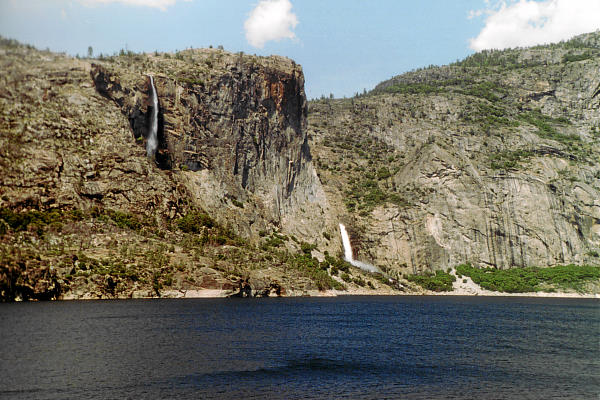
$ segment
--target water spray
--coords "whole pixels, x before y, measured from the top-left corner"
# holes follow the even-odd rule
[[[373,273],[382,273],[382,271],[377,267],[373,265],[353,259],[353,254],[351,245],[350,240],[348,234],[344,225],[340,223],[339,225],[344,249],[344,259],[352,265],[365,271]]]

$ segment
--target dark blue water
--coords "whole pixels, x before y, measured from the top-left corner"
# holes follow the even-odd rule
[[[595,300],[457,297],[344,297],[340,298],[149,300],[32,303],[0,304],[0,398],[54,399],[191,398],[370,399],[393,398],[420,399],[554,399],[597,399],[600,393],[600,302]]]

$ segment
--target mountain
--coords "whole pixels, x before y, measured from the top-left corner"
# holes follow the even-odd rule
[[[0,164],[2,256],[2,298],[68,298],[179,295],[189,290],[206,289],[231,292],[250,284],[254,293],[285,290],[290,294],[343,286],[331,278],[305,250],[326,240],[320,233],[325,227],[323,215],[327,213],[328,204],[311,162],[306,125],[306,102],[302,69],[292,61],[281,57],[262,58],[212,49],[145,55],[123,52],[118,56],[94,60],[81,60],[32,48],[4,39],[0,51],[3,72],[0,85],[2,143]],[[152,81],[158,99],[156,151],[147,157],[146,142],[154,107]],[[305,243],[317,231],[318,242]]]
[[[600,133],[600,34],[594,32],[560,44],[523,49],[478,53],[456,64],[410,72],[381,83],[372,92],[350,99],[306,101],[302,68],[289,59],[229,53],[221,49],[202,49],[168,53],[137,54],[128,52],[96,59],[76,59],[2,39],[0,43],[0,153],[0,296],[3,300],[210,295],[301,295],[331,289],[365,293],[423,292],[407,275],[450,268],[460,263],[505,268],[568,263],[597,264],[600,245],[600,154],[598,148]],[[347,227],[355,259],[378,266],[384,274],[370,274],[344,261],[339,222]],[[156,150],[151,144],[153,120],[157,127]]]
[[[466,262],[482,267],[506,268],[530,266],[547,266],[565,263],[599,263],[600,234],[600,33],[596,32],[548,46],[477,53],[455,64],[412,71],[381,83],[370,93],[350,99],[320,99],[309,104],[310,142],[318,172],[330,203],[337,205],[336,212],[345,217],[360,258],[402,273],[419,273],[451,267]]]

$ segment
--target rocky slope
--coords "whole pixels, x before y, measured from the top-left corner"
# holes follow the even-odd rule
[[[1,142],[0,176],[1,298],[54,298],[155,296],[165,291],[211,289],[232,292],[251,285],[253,293],[269,292],[266,288],[281,288],[289,294],[342,286],[340,278],[333,279],[310,253],[318,244],[323,252],[327,247],[322,216],[327,213],[327,201],[313,167],[307,140],[304,82],[301,67],[282,57],[261,58],[227,53],[219,49],[193,50],[172,54],[125,54],[100,60],[80,60],[3,40],[0,49],[0,61],[3,73],[0,78]],[[158,149],[154,158],[147,158],[145,146],[152,106],[148,75],[153,75],[159,100]]]
[[[232,229],[245,236],[252,236],[272,225],[294,234],[305,234],[320,224],[314,217],[324,213],[325,197],[312,166],[306,131],[306,102],[302,69],[292,61],[281,57],[263,58],[231,54],[215,49],[182,51],[172,58],[162,55],[134,56],[91,66],[91,75],[98,92],[114,101],[129,120],[135,139],[142,143],[147,131],[151,90],[147,74],[153,74],[159,99],[159,146],[155,161],[162,170],[193,171],[179,175],[190,192],[190,199],[223,221],[237,220]],[[304,220],[300,226],[296,220]]]
[[[5,39],[0,40],[0,251],[0,300],[180,296],[202,292],[223,295],[302,295],[332,289],[350,293],[424,293],[406,274],[445,269],[463,262],[500,268],[566,263],[597,264],[600,247],[600,154],[598,149],[600,130],[600,37],[596,32],[562,44],[501,52],[479,53],[459,63],[405,74],[384,82],[367,95],[349,99],[306,101],[302,68],[289,59],[232,54],[219,49],[188,50],[171,54],[138,54],[127,52],[101,59],[83,60],[43,51]],[[340,221],[348,227],[356,258],[379,266],[386,275],[365,273],[341,260]],[[145,149],[153,111],[151,76],[158,96],[158,149],[149,158]]]
[[[395,271],[413,273],[446,268],[465,262],[480,266],[503,268],[537,265],[544,266],[566,263],[599,263],[600,234],[600,33],[581,36],[565,43],[525,49],[478,53],[456,64],[411,72],[382,83],[367,95],[335,100],[322,99],[310,103],[309,118],[311,148],[330,203],[339,205],[336,211],[346,219],[360,258]]]

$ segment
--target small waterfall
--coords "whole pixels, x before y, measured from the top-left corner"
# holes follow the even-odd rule
[[[146,148],[148,157],[154,157],[158,144],[157,132],[158,130],[158,99],[154,83],[153,76],[149,75],[152,91],[152,110],[150,131],[149,132],[147,138]]]
[[[375,273],[381,273],[381,270],[376,266],[353,259],[353,255],[350,240],[348,234],[344,225],[340,223],[339,225],[344,249],[344,256],[345,260],[354,266],[368,272]]]

